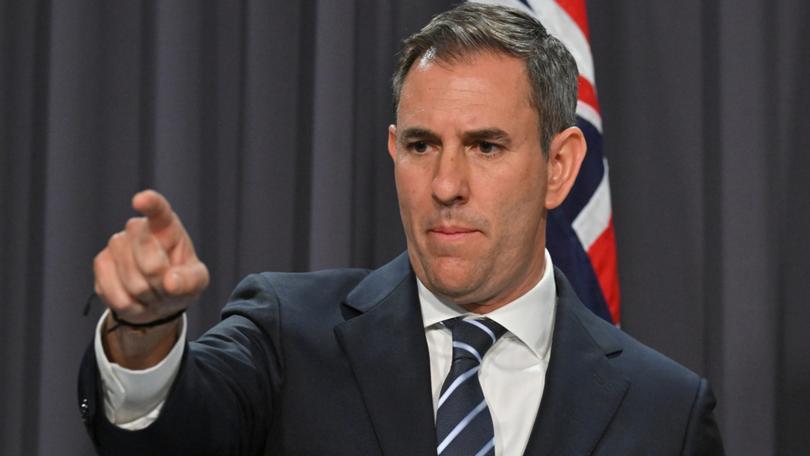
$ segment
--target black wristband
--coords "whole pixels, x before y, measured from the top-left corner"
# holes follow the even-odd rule
[[[110,314],[116,323],[112,327],[107,329],[107,332],[111,332],[121,327],[127,327],[137,329],[144,329],[159,326],[173,321],[180,317],[187,310],[185,308],[166,317],[148,322],[142,323],[136,323],[130,322],[119,317],[114,310],[110,309]],[[83,311],[83,315],[87,316],[93,303],[99,299],[96,292],[91,293],[86,302]]]
[[[166,317],[148,322],[142,323],[135,323],[122,319],[111,309],[109,309],[112,317],[116,324],[110,328],[107,329],[107,332],[111,332],[121,327],[127,327],[137,329],[144,329],[159,326],[174,321],[185,313],[186,309],[183,309]]]

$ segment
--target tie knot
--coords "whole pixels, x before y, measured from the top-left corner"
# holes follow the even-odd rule
[[[453,335],[453,357],[454,361],[464,358],[472,359],[480,363],[485,354],[491,347],[506,331],[501,325],[487,318],[477,319],[471,319],[462,317],[458,317],[444,322],[443,324],[451,330]]]

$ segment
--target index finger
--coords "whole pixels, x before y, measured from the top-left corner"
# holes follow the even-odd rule
[[[151,189],[147,189],[138,193],[133,197],[132,204],[133,208],[144,215],[147,219],[150,230],[153,234],[160,232],[171,225],[174,220],[173,212],[169,203],[163,195]]]

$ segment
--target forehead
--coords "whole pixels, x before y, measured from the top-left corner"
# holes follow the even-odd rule
[[[416,61],[406,76],[401,92],[397,115],[399,123],[423,122],[432,118],[451,115],[455,118],[464,117],[469,122],[505,121],[518,116],[534,116],[535,123],[537,119],[532,102],[530,85],[526,65],[523,60],[502,53],[490,52],[479,52],[448,60],[422,57]]]

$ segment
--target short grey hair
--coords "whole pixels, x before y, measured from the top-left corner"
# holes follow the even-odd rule
[[[531,101],[539,113],[541,147],[546,154],[553,136],[576,123],[577,82],[578,72],[574,58],[561,42],[549,34],[538,20],[519,10],[507,7],[465,2],[455,8],[437,15],[423,29],[404,40],[392,81],[394,112],[398,110],[401,92],[406,76],[416,60],[429,53],[432,58],[452,62],[482,51],[500,52],[523,60],[526,64],[531,87]]]

